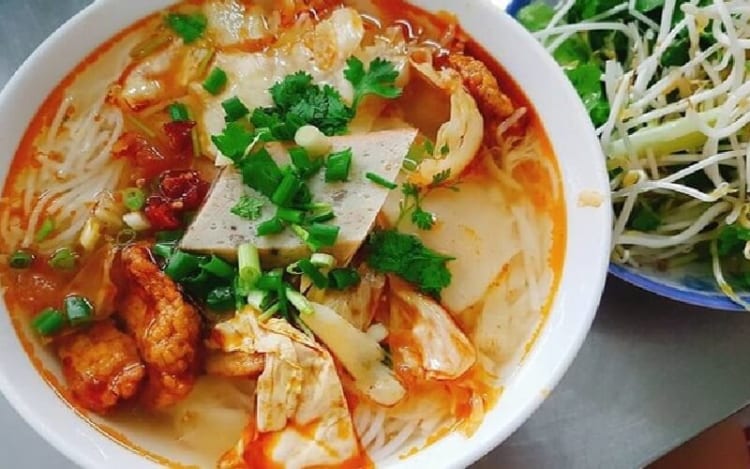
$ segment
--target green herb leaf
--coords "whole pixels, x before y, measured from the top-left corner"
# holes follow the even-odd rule
[[[209,74],[203,83],[203,87],[206,91],[212,95],[218,95],[225,87],[227,83],[228,78],[226,72],[222,69],[218,67],[214,67]]]
[[[360,274],[354,268],[335,268],[330,271],[328,276],[330,288],[340,290],[345,290],[359,284],[361,280]]]
[[[602,72],[599,66],[594,63],[587,63],[570,70],[565,71],[582,100],[592,120],[596,126],[604,124],[609,116],[610,108],[605,96],[601,80]]]
[[[545,28],[549,23],[555,14],[553,7],[544,1],[535,1],[520,9],[515,18],[527,29],[532,32],[538,31]]]
[[[750,241],[750,230],[746,229],[739,225],[734,224],[724,226],[720,231],[718,237],[718,254],[723,257],[742,250],[747,241]]]
[[[221,312],[230,310],[234,308],[236,303],[234,288],[231,286],[221,286],[223,287],[218,287],[210,291],[206,300],[206,304],[213,310]]]
[[[283,177],[281,170],[266,149],[262,149],[235,163],[242,174],[244,183],[269,198],[272,198]]]
[[[177,35],[181,37],[186,44],[190,44],[202,36],[207,26],[207,17],[201,13],[189,14],[170,13],[165,18],[166,25],[174,31]]]
[[[230,209],[231,213],[248,220],[256,220],[261,216],[264,203],[263,201],[257,198],[243,195],[237,203]]]
[[[372,268],[381,273],[394,273],[415,286],[424,293],[438,297],[443,289],[451,283],[451,274],[447,267],[447,262],[454,258],[437,252],[425,247],[419,238],[415,236],[401,233],[394,230],[387,230],[373,233],[368,240],[368,247],[369,255],[366,261]]]
[[[249,110],[236,95],[222,102],[221,105],[225,112],[225,122],[233,122],[249,114]]]
[[[325,182],[343,182],[348,180],[350,170],[353,156],[351,148],[349,148],[344,150],[330,154],[327,159],[326,163]]]
[[[416,207],[413,211],[411,215],[411,220],[413,224],[422,230],[431,230],[435,223],[435,218],[433,213],[424,210],[420,207]]]
[[[180,102],[176,102],[169,105],[167,109],[169,114],[172,121],[177,122],[184,122],[190,120],[189,113],[186,105]]]
[[[399,74],[393,63],[381,58],[376,58],[370,62],[368,70],[366,70],[362,61],[356,57],[352,56],[347,61],[347,67],[344,71],[344,77],[354,86],[354,98],[352,107],[356,110],[364,97],[368,95],[374,95],[389,99],[394,99],[401,96],[402,90],[394,85]]]
[[[225,128],[221,134],[212,136],[211,139],[221,153],[225,156],[235,161],[241,158],[254,139],[255,135],[242,124],[238,122],[231,122]]]

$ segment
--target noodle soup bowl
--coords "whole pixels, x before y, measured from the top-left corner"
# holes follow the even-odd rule
[[[431,11],[446,10],[455,13],[465,30],[494,57],[520,86],[534,107],[546,131],[560,169],[565,199],[566,239],[564,243],[564,259],[558,287],[550,299],[549,312],[525,355],[503,375],[502,393],[497,404],[487,412],[480,426],[470,438],[457,434],[451,434],[406,459],[386,460],[379,466],[393,468],[430,467],[466,467],[497,446],[525,421],[556,385],[580,348],[595,315],[606,276],[610,246],[611,215],[607,176],[600,149],[587,115],[575,92],[564,75],[539,44],[496,3],[489,0],[418,0],[412,3]],[[24,345],[15,332],[5,306],[1,306],[0,346],[4,352],[0,364],[0,390],[25,420],[53,445],[77,464],[89,468],[116,468],[159,467],[159,463],[145,457],[94,426],[61,398],[38,371],[38,365],[55,373],[60,370],[52,354],[28,342]],[[50,36],[20,68],[0,95],[0,113],[6,117],[0,125],[0,138],[6,149],[0,162],[0,178],[5,179],[9,168],[12,149],[16,148],[37,108],[58,83],[97,46],[141,18],[171,4],[169,0],[97,0]]]

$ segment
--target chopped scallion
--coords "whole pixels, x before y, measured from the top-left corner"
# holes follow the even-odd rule
[[[285,295],[289,302],[302,314],[309,315],[314,314],[314,309],[312,305],[308,299],[303,295],[299,292],[291,288],[285,288]]]
[[[238,252],[239,278],[245,288],[252,288],[261,276],[261,269],[258,250],[254,245],[250,243],[239,245]]]
[[[168,106],[168,112],[172,121],[175,122],[182,122],[190,120],[189,112],[185,104],[179,102],[175,102]]]
[[[225,112],[225,118],[226,122],[233,122],[244,117],[249,114],[249,110],[236,95],[222,102],[221,104]]]
[[[312,160],[309,155],[308,151],[301,147],[289,148],[289,153],[292,163],[302,178],[307,179],[317,173],[323,165],[324,161],[322,158]]]
[[[180,282],[188,277],[197,270],[198,270],[202,262],[202,258],[179,250],[177,250],[170,256],[164,271],[165,273],[175,281]]]
[[[210,291],[205,302],[212,310],[219,311],[227,311],[233,309],[235,305],[234,289],[230,286],[221,286]]]
[[[48,263],[52,268],[60,270],[71,270],[75,268],[76,264],[76,254],[69,248],[60,248],[49,258]]]
[[[320,272],[320,271],[310,260],[306,259],[301,259],[297,264],[300,271],[309,278],[316,287],[322,289],[327,288],[328,284],[328,278]]]
[[[10,268],[17,269],[25,269],[31,266],[32,262],[33,264],[34,256],[30,253],[23,250],[17,250],[8,257],[8,264]]]
[[[282,221],[295,224],[299,224],[303,222],[304,218],[304,212],[300,210],[291,209],[283,208],[279,208],[276,214],[276,218]]]
[[[45,218],[40,227],[36,233],[34,238],[35,242],[39,243],[43,241],[49,237],[55,229],[55,223],[53,219],[49,217]]]
[[[186,44],[190,44],[200,38],[203,34],[207,26],[208,21],[205,15],[201,13],[189,14],[169,13],[165,18],[165,22],[175,33],[181,37]]]
[[[284,224],[276,216],[259,224],[257,228],[257,232],[258,236],[266,236],[281,233],[284,229]]]
[[[160,231],[155,234],[156,241],[160,243],[171,243],[175,244],[184,236],[184,231],[180,230],[174,230],[170,231]]]
[[[329,247],[335,244],[340,231],[340,227],[333,225],[314,223],[307,227],[307,231],[309,232],[311,241],[316,244],[322,247]]]
[[[301,182],[298,176],[292,172],[290,172],[285,175],[271,197],[273,203],[280,207],[288,207],[294,199],[301,186]]]
[[[277,291],[282,285],[282,271],[277,269],[259,276],[260,277],[255,284],[255,287],[260,290],[270,292]]]
[[[377,184],[391,190],[397,188],[398,186],[397,184],[384,178],[381,176],[371,172],[367,172],[365,176],[368,179],[376,184]]]
[[[63,313],[56,309],[52,308],[46,308],[35,317],[32,322],[32,326],[36,331],[38,333],[43,336],[50,336],[61,330],[65,324],[65,317]]]
[[[247,295],[247,304],[251,306],[256,310],[261,311],[264,305],[267,301],[270,295],[267,291],[257,290],[251,290]]]
[[[126,208],[132,212],[136,212],[140,210],[145,206],[146,198],[144,191],[138,188],[128,188],[123,191],[123,202]]]
[[[207,261],[200,264],[200,268],[212,274],[217,277],[225,279],[229,279],[233,278],[235,274],[235,270],[233,266],[224,260],[214,255],[212,255]]]
[[[330,271],[329,274],[329,281],[330,287],[339,290],[344,290],[359,284],[361,278],[359,274],[355,269],[349,268],[338,268]]]
[[[205,80],[203,84],[203,88],[209,93],[213,95],[218,95],[225,87],[227,83],[227,75],[225,71],[218,67],[214,67],[209,74]]]
[[[316,253],[311,256],[310,261],[314,266],[321,268],[325,268],[329,269],[335,266],[335,259],[332,255],[323,253]]]
[[[352,160],[352,151],[350,148],[345,150],[330,154],[326,163],[325,182],[342,182],[347,181],[348,178]]]
[[[69,322],[73,325],[81,325],[90,322],[93,318],[93,307],[89,300],[84,297],[76,295],[72,295],[65,298],[64,305],[65,314]]]

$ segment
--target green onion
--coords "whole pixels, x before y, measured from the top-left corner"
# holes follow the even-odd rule
[[[47,216],[44,220],[41,226],[36,233],[34,238],[35,242],[39,243],[43,241],[49,237],[55,229],[55,223],[53,219]]]
[[[8,264],[10,268],[17,269],[25,269],[31,266],[32,262],[33,264],[34,256],[30,253],[23,250],[17,250],[9,256],[8,260]]]
[[[316,203],[311,205],[309,209],[312,212],[308,214],[307,218],[310,223],[323,223],[331,220],[335,218],[335,214],[331,205],[326,203]]]
[[[270,292],[273,291],[277,291],[282,285],[282,271],[278,269],[274,270],[264,274],[259,278],[255,284],[255,287],[259,290]]]
[[[327,182],[342,182],[347,181],[352,161],[352,153],[351,148],[340,152],[333,153],[328,157],[326,165],[325,180]]]
[[[144,191],[138,188],[128,188],[123,191],[123,202],[126,208],[132,212],[135,212],[140,210],[145,206],[146,198]]]
[[[257,290],[251,290],[247,295],[247,304],[259,311],[262,311],[264,305],[268,300],[270,295],[267,291]]]
[[[260,277],[262,272],[257,248],[252,243],[247,243],[239,246],[238,251],[238,256],[239,274],[240,280],[245,287],[252,288]]]
[[[211,71],[206,79],[203,84],[203,88],[209,93],[213,95],[217,95],[223,90],[227,83],[227,75],[225,71],[218,67],[214,67]]]
[[[190,120],[189,112],[185,104],[179,102],[175,102],[168,106],[168,112],[172,121],[177,122],[182,122]]]
[[[169,259],[164,271],[169,277],[178,282],[183,280],[199,269],[202,260],[200,257],[178,250],[176,250]]]
[[[304,220],[304,212],[300,210],[291,209],[283,208],[279,208],[276,214],[276,218],[282,221],[290,223],[299,224]]]
[[[309,259],[303,259],[298,261],[297,265],[300,271],[309,278],[316,287],[322,289],[327,288],[328,284],[328,278],[320,272],[320,271]]]
[[[311,256],[310,261],[314,266],[321,268],[325,268],[330,269],[335,265],[335,259],[332,255],[323,253],[316,253]]]
[[[233,309],[235,305],[234,289],[229,286],[224,286],[213,289],[208,295],[206,302],[210,308],[216,311],[225,311]]]
[[[43,336],[50,336],[61,330],[65,324],[65,316],[59,310],[52,308],[46,308],[35,317],[32,322],[32,326],[36,331],[38,333]]]
[[[222,102],[221,104],[225,112],[225,118],[226,122],[233,122],[239,119],[244,117],[249,114],[249,110],[236,95]]]
[[[324,161],[322,158],[314,160],[310,158],[308,151],[301,147],[297,147],[288,149],[292,163],[302,178],[307,179],[317,173],[323,165]]]
[[[76,256],[74,252],[69,248],[60,248],[49,258],[48,263],[51,267],[60,270],[71,270],[75,268],[76,264]]]
[[[361,279],[360,275],[355,269],[349,268],[339,268],[329,271],[329,281],[331,288],[339,290],[344,290],[350,287],[358,285]]]
[[[175,244],[184,236],[184,231],[180,230],[173,230],[171,231],[160,231],[155,234],[155,238],[157,242],[162,243],[171,243]]]
[[[183,39],[185,44],[189,44],[200,38],[203,34],[207,26],[208,21],[205,15],[201,13],[189,14],[169,13],[165,18],[165,23],[178,35]]]
[[[65,298],[64,305],[65,314],[69,322],[73,325],[79,325],[90,322],[93,318],[93,307],[89,301],[89,300],[84,297],[76,295],[72,295]]]
[[[146,39],[135,45],[129,54],[131,58],[138,60],[143,59],[157,50],[167,45],[173,39],[167,30],[159,30],[154,34],[146,38]]]
[[[257,232],[258,236],[266,236],[281,233],[284,229],[284,224],[278,218],[274,217],[259,224],[257,228]]]
[[[309,232],[310,238],[314,243],[324,247],[333,246],[336,242],[340,231],[340,227],[333,225],[314,223],[307,227],[307,231]]]
[[[234,277],[235,271],[233,266],[224,260],[214,255],[212,255],[207,261],[200,264],[201,269],[210,273],[217,277],[225,279],[230,279]]]
[[[271,197],[272,202],[280,207],[287,207],[290,205],[300,188],[301,182],[298,176],[291,172],[285,175]]]
[[[262,313],[257,319],[261,322],[265,322],[269,319],[273,317],[279,310],[279,303],[275,303]]]
[[[174,251],[174,244],[170,243],[157,243],[152,247],[152,252],[157,256],[161,257],[165,259],[169,259],[172,255]]]
[[[384,178],[383,177],[371,172],[367,172],[365,176],[368,179],[376,184],[377,184],[391,190],[397,188],[398,186],[397,184]]]
[[[406,158],[403,162],[402,167],[404,170],[409,171],[415,171],[417,168],[419,164],[418,162],[412,159]]]
[[[303,295],[299,292],[291,288],[286,288],[285,293],[286,297],[291,304],[302,314],[310,315],[314,314],[314,309],[312,305],[308,299]]]

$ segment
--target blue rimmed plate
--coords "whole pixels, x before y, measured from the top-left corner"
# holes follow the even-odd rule
[[[660,271],[653,269],[636,268],[612,263],[609,268],[609,272],[616,277],[652,293],[683,303],[715,309],[733,311],[744,311],[744,308],[727,297],[718,287],[708,264],[704,263],[685,266],[685,267],[668,271]],[[511,0],[506,9],[509,14],[515,17],[520,9],[529,4],[531,0]],[[741,295],[744,301],[750,302],[750,295]]]

